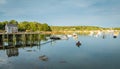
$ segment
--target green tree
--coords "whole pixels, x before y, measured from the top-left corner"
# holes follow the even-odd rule
[[[18,22],[16,20],[12,20],[8,22],[10,23],[8,24],[14,24],[18,25]]]

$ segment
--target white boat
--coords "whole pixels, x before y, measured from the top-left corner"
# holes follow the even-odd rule
[[[72,37],[72,35],[67,35],[67,37]]]
[[[68,36],[66,35],[64,35],[59,38],[66,40],[68,39]]]
[[[73,37],[77,37],[78,35],[75,33],[73,33]]]

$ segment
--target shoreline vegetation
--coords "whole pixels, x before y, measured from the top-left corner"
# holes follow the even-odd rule
[[[11,21],[6,21],[0,22],[0,33],[4,33],[5,31],[4,32],[5,28],[5,25],[8,24],[16,24],[18,27],[18,31],[21,32],[41,32],[47,34],[52,34],[50,33],[54,34],[58,34],[56,33],[61,34],[71,34],[75,32],[80,34],[84,33],[88,34],[92,32],[98,32],[98,31],[102,32],[100,31],[105,32],[120,32],[120,27],[109,28],[105,28],[96,26],[50,26],[46,23],[35,22],[31,22],[27,21],[19,22],[15,20],[9,20]]]

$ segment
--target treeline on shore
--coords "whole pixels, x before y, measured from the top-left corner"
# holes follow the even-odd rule
[[[120,27],[114,28],[106,28],[95,26],[50,26],[46,23],[35,22],[31,22],[27,21],[19,22],[15,20],[9,20],[11,21],[6,21],[0,22],[0,30],[4,30],[3,31],[5,30],[5,25],[8,24],[16,24],[18,26],[18,30],[21,31],[27,31],[25,30],[30,31],[34,31],[32,32],[37,31],[79,31],[77,30],[81,31],[88,30],[86,31],[95,30],[112,30],[110,29],[115,30],[120,30]]]
[[[30,31],[34,31],[32,32],[37,31],[51,31],[51,30],[50,26],[46,23],[32,22],[25,21],[21,22],[19,22],[15,20],[9,20],[11,21],[6,21],[0,22],[0,30],[5,30],[5,25],[8,24],[16,24],[18,26],[18,30],[21,31],[27,31],[25,30]]]
[[[62,30],[66,31],[70,30],[68,31],[74,31],[81,30],[79,31],[88,30],[100,30],[105,28],[93,26],[51,26],[51,29],[55,31],[62,31]]]
[[[120,27],[114,28],[107,28],[95,26],[51,26],[51,30],[56,31],[64,31],[62,30],[67,31],[82,31],[87,30],[85,31],[98,30],[102,30],[100,31],[105,30],[120,30]]]

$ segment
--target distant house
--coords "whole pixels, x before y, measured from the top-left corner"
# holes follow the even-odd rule
[[[6,33],[14,33],[18,32],[18,28],[16,24],[7,24],[6,23],[5,28]]]

